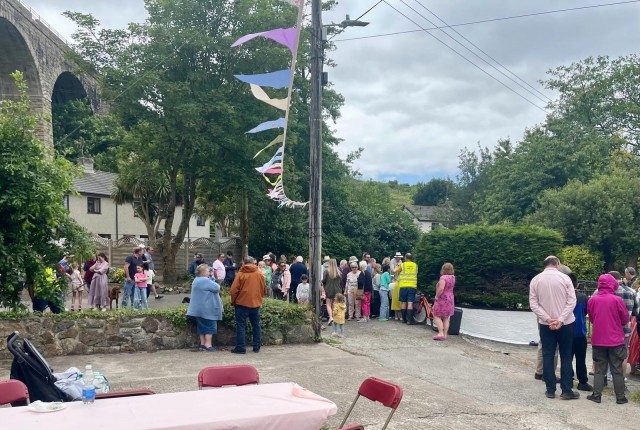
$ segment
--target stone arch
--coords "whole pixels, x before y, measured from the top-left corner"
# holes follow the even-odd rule
[[[59,75],[54,85],[51,97],[51,104],[61,104],[71,100],[82,99],[87,99],[87,93],[81,81],[71,72],[65,71]]]
[[[13,79],[10,75],[17,70],[23,73],[28,89],[28,93],[33,103],[36,102],[34,107],[38,111],[42,111],[42,93],[40,79],[38,69],[35,60],[27,43],[16,27],[11,22],[4,18],[0,17],[0,60],[0,99],[7,99],[16,98],[18,94],[18,90]]]

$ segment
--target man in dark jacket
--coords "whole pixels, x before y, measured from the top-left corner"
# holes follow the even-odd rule
[[[575,332],[573,342],[572,354],[576,364],[576,375],[579,382],[577,389],[583,391],[592,391],[593,387],[588,382],[588,376],[586,364],[587,342],[587,329],[586,320],[588,297],[577,289],[577,276],[573,273],[567,274],[572,281],[576,295],[576,305],[573,312],[576,319]]]
[[[291,283],[289,291],[289,301],[297,303],[296,295],[298,284],[300,283],[302,275],[309,275],[308,270],[306,266],[303,262],[303,256],[298,256],[295,263],[291,265],[289,269],[291,276]]]
[[[236,264],[233,259],[233,255],[232,251],[227,251],[226,256],[223,263],[225,270],[225,282],[227,286],[231,286],[235,278],[237,268]]]
[[[260,308],[262,304],[263,298],[266,294],[266,287],[265,278],[261,271],[259,270],[253,257],[246,257],[243,265],[239,270],[232,285],[230,293],[231,297],[231,303],[235,308],[236,334],[236,347],[230,352],[238,354],[246,354],[246,321],[248,317],[252,326],[253,336],[253,352],[259,352],[261,344],[260,313]]]

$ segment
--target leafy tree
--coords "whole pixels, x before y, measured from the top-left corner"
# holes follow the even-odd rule
[[[612,270],[616,256],[626,256],[630,262],[637,262],[637,257],[640,253],[640,243],[637,239],[640,234],[640,195],[636,192],[640,186],[640,178],[628,172],[616,171],[609,175],[602,175],[587,183],[573,181],[561,190],[548,190],[540,200],[540,208],[530,217],[530,221],[561,231],[569,245],[585,244],[593,251],[600,252],[603,256],[606,270]]]
[[[128,129],[131,137],[126,141],[126,151],[159,161],[156,172],[167,180],[166,217],[163,222],[165,231],[161,248],[165,282],[175,281],[175,256],[184,239],[190,219],[194,213],[198,188],[209,175],[230,178],[237,184],[231,191],[251,189],[258,186],[260,179],[255,173],[249,177],[251,163],[248,154],[257,151],[259,141],[244,137],[244,132],[273,113],[251,96],[246,85],[233,78],[234,73],[276,70],[287,64],[287,53],[269,41],[256,40],[255,44],[261,49],[230,48],[231,43],[240,35],[263,31],[266,23],[274,27],[285,27],[295,20],[295,11],[283,2],[267,0],[252,1],[194,0],[179,2],[151,0],[146,3],[150,18],[144,24],[132,25],[126,30],[105,30],[99,28],[99,21],[88,15],[67,13],[80,28],[74,36],[79,56],[103,75],[103,96],[111,101],[111,109]],[[182,221],[176,226],[175,209],[182,202]],[[247,172],[240,175],[233,175],[239,171]]]
[[[64,195],[70,191],[75,167],[62,157],[55,156],[34,134],[40,119],[32,115],[26,85],[22,74],[17,72],[12,75],[19,90],[20,97],[16,100],[0,100],[0,200],[0,218],[2,222],[0,229],[0,305],[13,309],[21,308],[19,283],[22,279],[29,289],[43,299],[58,299],[61,285],[46,276],[45,269],[54,267],[64,253],[74,253],[79,259],[93,251],[88,234],[71,218],[63,206]]]
[[[605,136],[621,138],[630,150],[637,154],[640,149],[640,107],[638,103],[638,93],[640,86],[640,56],[634,54],[613,59],[605,56],[591,57],[568,66],[562,66],[548,72],[551,77],[543,83],[547,88],[560,92],[560,97],[549,105],[554,110],[549,122],[561,121],[568,123],[584,131],[596,130]]]
[[[429,181],[430,182],[417,184],[416,190],[413,196],[413,201],[415,205],[436,206],[446,201],[452,195],[455,185],[450,179],[442,179],[434,178]]]
[[[59,104],[52,104],[52,118],[54,145],[56,152],[71,161],[75,161],[79,157],[85,156],[93,158],[95,166],[98,170],[113,172],[117,172],[117,151],[125,136],[125,130],[113,115],[93,115],[91,106],[87,100],[78,99]]]

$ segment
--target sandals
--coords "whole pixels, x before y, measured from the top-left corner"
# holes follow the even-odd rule
[[[443,341],[447,339],[446,338],[445,336],[435,335],[434,337],[433,335],[433,340],[439,341]]]

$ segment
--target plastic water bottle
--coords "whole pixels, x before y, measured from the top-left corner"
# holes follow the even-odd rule
[[[86,365],[85,372],[83,376],[83,380],[82,399],[84,404],[93,404],[95,399],[94,373],[91,365]]]

